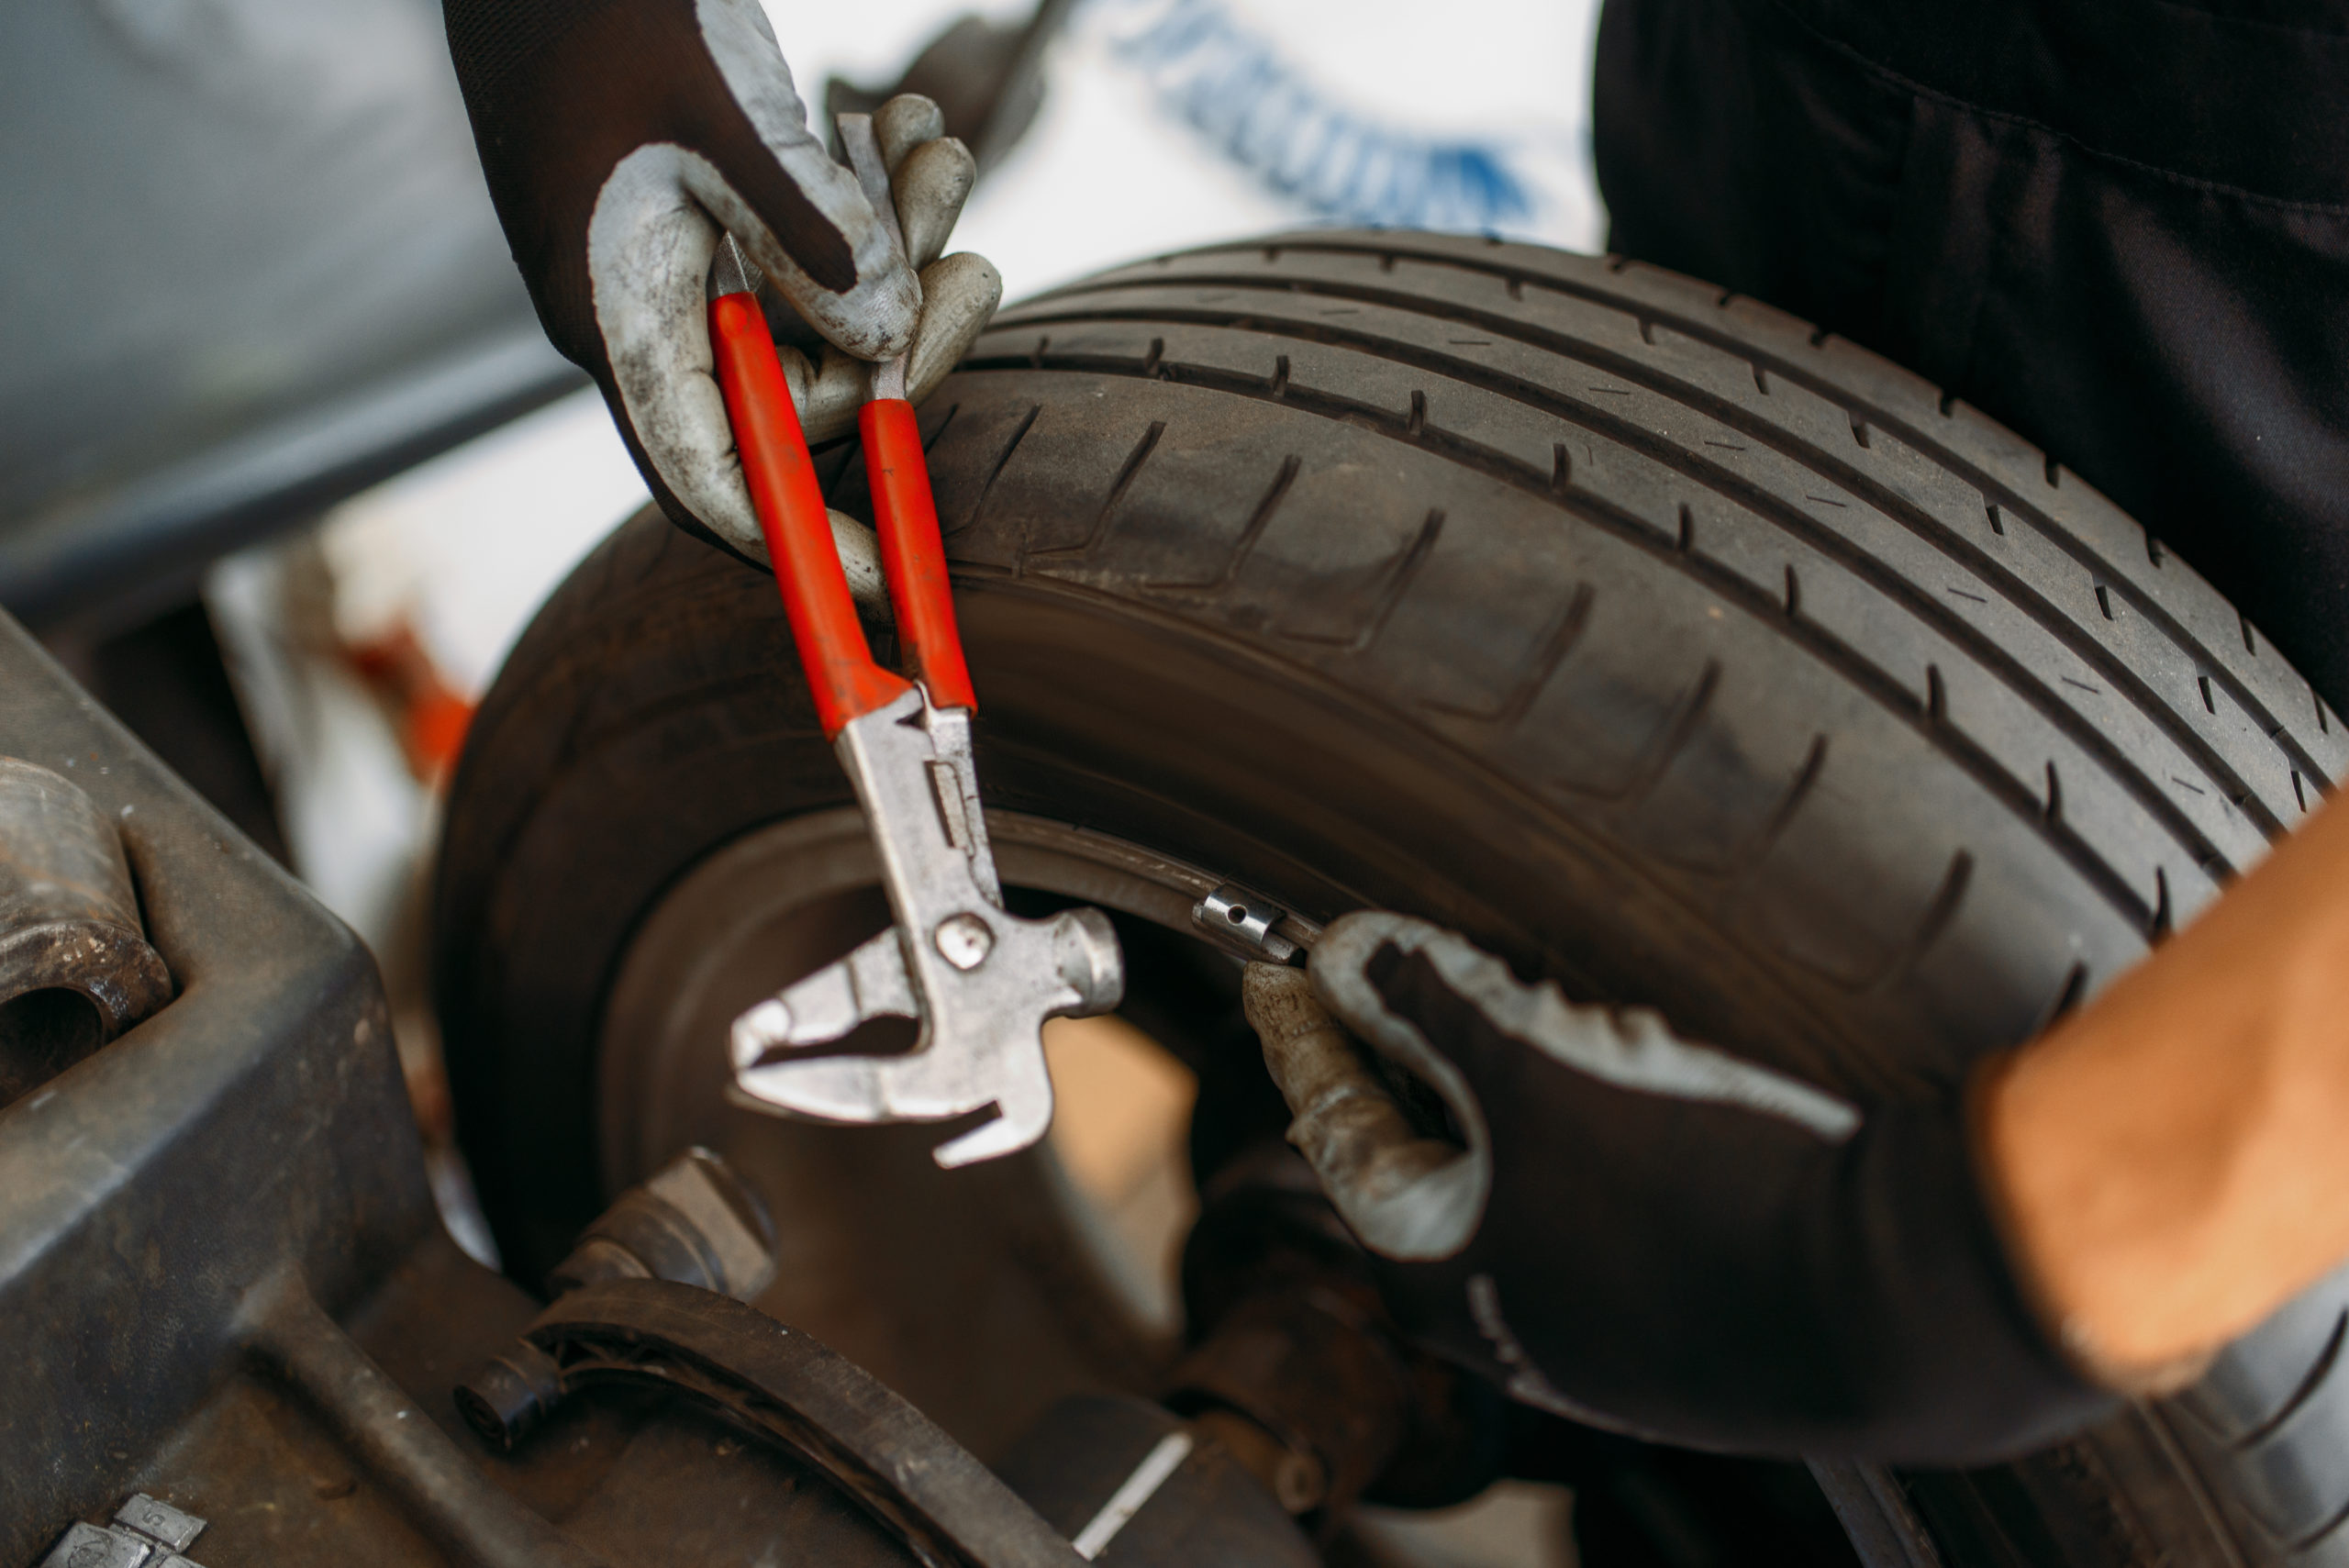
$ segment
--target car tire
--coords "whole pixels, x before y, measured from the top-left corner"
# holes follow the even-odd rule
[[[1679,1029],[1830,1087],[1891,1095],[1948,1093],[1982,1055],[2024,1040],[2146,955],[2314,807],[2349,764],[2342,722],[2265,639],[2192,570],[2051,457],[1888,361],[1766,306],[1642,264],[1464,238],[1319,230],[1187,252],[1108,272],[1007,310],[921,415],[981,706],[978,750],[989,806],[1117,837],[1240,882],[1311,920],[1373,905],[1433,918],[1588,997],[1658,1006]],[[760,826],[843,806],[848,792],[814,722],[771,580],[647,514],[607,540],[543,609],[484,702],[454,784],[437,895],[437,977],[462,1137],[498,1238],[526,1272],[550,1263],[601,1200],[594,1065],[598,1017],[636,921],[696,863]],[[1821,1467],[1820,1481],[1867,1562],[2273,1564],[2349,1561],[2349,1375],[2338,1373],[2349,1280],[2329,1280],[2226,1353],[2201,1384],[2018,1462],[1959,1473]],[[835,506],[869,517],[860,463],[843,448],[820,455]]]

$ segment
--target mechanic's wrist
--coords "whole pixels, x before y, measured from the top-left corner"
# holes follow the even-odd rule
[[[2046,1134],[2028,1096],[2009,1088],[2023,1051],[2010,1051],[1981,1063],[1970,1077],[1964,1102],[1974,1176],[2021,1299],[2054,1348],[2083,1379],[2099,1387],[2136,1397],[2167,1393],[2192,1382],[2209,1363],[2210,1346],[2199,1344],[2175,1353],[2164,1346],[2148,1347],[2124,1332],[2117,1335],[2106,1317],[2091,1307],[2100,1298],[2077,1278],[2076,1239],[2060,1218],[2050,1224],[2049,1162],[2039,1156],[2036,1144]],[[2068,1212],[2065,1199],[2056,1198],[2052,1212],[2059,1216]]]
[[[1981,1170],[2021,1274],[2039,1296],[2070,1353],[2109,1385],[2135,1391],[2176,1381],[2349,1254],[2349,815],[2322,812],[2199,920],[2043,1039],[2027,1046],[1984,1080],[1976,1106]]]

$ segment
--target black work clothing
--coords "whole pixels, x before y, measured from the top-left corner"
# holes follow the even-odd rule
[[[1607,0],[1597,54],[1596,152],[1617,251],[1714,282],[1800,315],[1907,365],[2014,428],[2119,504],[2232,600],[2337,709],[2349,706],[2349,4],[2321,0]]]

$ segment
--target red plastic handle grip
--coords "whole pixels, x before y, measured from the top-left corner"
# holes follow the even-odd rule
[[[874,504],[880,548],[900,639],[935,706],[975,708],[975,700],[955,619],[941,536],[918,422],[911,403],[902,399],[874,399],[861,409],[860,423],[869,484]]]
[[[793,401],[768,329],[752,295],[729,293],[709,303],[709,327],[718,375],[751,494],[820,723],[830,740],[851,720],[885,706],[908,690],[906,680],[875,663],[856,612],[830,528],[828,512]]]

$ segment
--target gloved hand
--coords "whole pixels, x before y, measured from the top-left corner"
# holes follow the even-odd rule
[[[918,402],[944,377],[985,324],[1000,295],[1000,277],[977,255],[939,256],[976,173],[971,153],[942,132],[942,117],[930,100],[905,95],[874,117],[909,257],[899,259],[854,178],[809,130],[789,72],[757,0],[444,0],[451,50],[493,199],[541,322],[557,349],[594,375],[649,486],[672,517],[762,561],[766,556],[713,371],[706,323],[707,276],[719,235],[729,230],[765,276],[770,323],[819,354],[817,365],[791,346],[781,354],[810,442],[852,430],[871,362],[910,350],[907,394]]]
[[[1408,1332],[1486,1369],[1521,1399],[1581,1420],[1687,1445],[1829,1457],[1960,1462],[2037,1447],[2109,1410],[2115,1402],[2059,1354],[2019,1287],[1976,1180],[1963,1104],[1857,1104],[1721,1051],[1676,1039],[1654,1013],[1570,1006],[1553,983],[1530,987],[1463,938],[1401,915],[1364,911],[1332,921],[1310,952],[1311,993],[1358,1038],[1442,1098],[1472,1159],[1490,1159],[1473,1180],[1388,1134],[1390,1171],[1418,1173],[1429,1199],[1408,1213],[1408,1193],[1354,1199],[1405,1240],[1377,1262],[1383,1293]],[[1292,1090],[1297,1140],[1330,1180],[1339,1140],[1317,1148],[1310,1107]],[[1341,1062],[1311,1077],[1326,1107],[1345,1073]],[[1251,997],[1277,1077],[1278,1028]],[[1289,1065],[1284,1087],[1307,1082]]]

